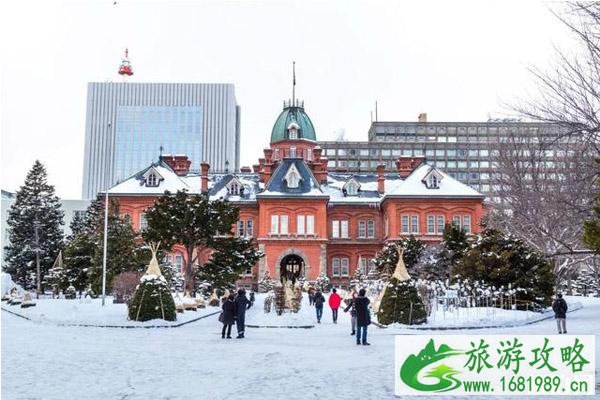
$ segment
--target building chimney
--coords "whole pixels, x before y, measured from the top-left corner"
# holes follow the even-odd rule
[[[313,155],[313,162],[318,162],[321,160],[322,152],[322,148],[318,146],[316,146],[316,147],[312,149]]]
[[[380,194],[384,194],[385,192],[385,178],[384,176],[385,166],[384,164],[380,164],[376,167],[377,175],[377,189]]]
[[[251,167],[253,168],[253,172],[255,173],[259,173],[261,168],[261,165],[259,164],[255,164]]]
[[[400,157],[396,162],[396,167],[400,178],[404,179],[410,175],[424,160],[424,157]]]
[[[160,156],[161,161],[163,161],[179,176],[186,176],[189,172],[190,167],[192,162],[189,160],[187,155],[174,155],[166,154]]]
[[[243,166],[240,168],[240,172],[243,173],[251,173],[252,171],[252,169],[248,166]]]
[[[201,183],[201,193],[205,194],[208,193],[208,174],[210,167],[210,165],[206,162],[202,162],[200,165],[200,169],[201,175],[200,173]]]
[[[427,113],[420,113],[418,116],[418,122],[421,123],[426,123],[427,121]]]
[[[272,161],[273,149],[269,148],[265,148],[264,150],[265,162],[266,164],[270,164]]]

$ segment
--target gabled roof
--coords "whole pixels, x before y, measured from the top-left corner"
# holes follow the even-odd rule
[[[126,179],[109,189],[109,194],[114,195],[118,194],[123,195],[129,194],[134,195],[144,195],[161,194],[165,191],[175,192],[179,190],[190,190],[189,185],[171,169],[169,165],[162,161],[158,161]],[[145,185],[145,180],[147,176],[153,169],[162,179],[157,186],[149,187]]]
[[[224,198],[234,202],[255,202],[257,198],[282,197],[304,197],[327,198],[330,204],[362,204],[368,206],[377,206],[387,198],[472,198],[483,199],[484,195],[451,177],[442,171],[424,163],[419,166],[405,179],[401,179],[397,173],[385,173],[385,195],[380,194],[377,190],[377,174],[369,173],[360,174],[328,173],[327,183],[319,184],[309,167],[302,158],[285,158],[280,163],[266,184],[261,183],[259,175],[255,173],[217,174],[209,174],[208,188],[210,199]],[[109,195],[156,196],[160,196],[167,190],[173,193],[181,189],[196,194],[200,193],[201,181],[199,174],[192,172],[185,176],[178,176],[165,162],[156,162],[109,189]],[[293,164],[301,177],[298,188],[288,188],[284,177]],[[144,178],[153,169],[163,178],[157,187],[146,187]],[[242,195],[233,195],[228,193],[227,186],[235,178],[245,187]],[[361,186],[357,196],[345,196],[343,190],[350,180],[356,181]],[[434,173],[441,177],[438,189],[428,189],[424,181],[428,175]]]
[[[295,197],[312,196],[323,197],[324,195],[320,185],[310,169],[302,158],[284,158],[275,171],[265,186],[265,190],[257,195],[260,197],[276,196]],[[298,188],[292,188],[288,187],[285,177],[290,168],[295,168],[301,176]]]

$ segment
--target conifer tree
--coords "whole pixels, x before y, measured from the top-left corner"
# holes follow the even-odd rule
[[[157,200],[154,206],[146,211],[146,218],[148,222],[148,227],[143,236],[147,242],[160,242],[163,249],[170,250],[174,245],[179,244],[185,248],[186,253],[184,270],[185,290],[191,293],[195,291],[194,277],[198,254],[197,250],[204,248],[211,249],[222,236],[230,233],[233,225],[238,221],[239,209],[225,200],[218,200],[210,201],[206,195],[191,194],[184,191],[179,191],[174,194],[166,191],[164,195]]]
[[[16,193],[16,199],[10,209],[7,222],[8,228],[9,243],[5,248],[6,252],[4,270],[11,274],[14,281],[26,289],[32,289],[36,287],[36,247],[39,252],[40,267],[41,273],[40,279],[43,283],[44,277],[52,266],[56,257],[63,246],[63,235],[61,225],[63,225],[63,212],[58,198],[55,194],[55,188],[47,182],[47,173],[43,164],[36,160],[32,168],[28,173],[24,183]],[[37,246],[36,243],[36,224],[37,226]]]
[[[246,238],[228,237],[217,240],[213,245],[214,251],[209,262],[198,268],[196,272],[196,280],[200,285],[214,289],[234,289],[235,283],[243,272],[253,267],[259,260],[263,256],[262,252],[258,251],[253,241]]]
[[[539,254],[530,248],[521,240],[493,228],[485,228],[470,248],[457,263],[453,270],[454,278],[467,279],[474,281],[482,281],[497,288],[511,289],[515,292],[517,300],[532,302],[538,307],[548,306],[551,302],[551,298],[554,291],[555,278],[551,264]]]

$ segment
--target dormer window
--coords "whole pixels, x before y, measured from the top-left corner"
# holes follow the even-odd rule
[[[291,164],[284,178],[286,180],[288,189],[289,188],[298,188],[301,178],[300,174],[298,170],[294,164]]]
[[[299,133],[299,126],[297,123],[293,122],[288,126],[288,138],[291,139],[298,139]]]
[[[141,182],[141,184],[145,185],[147,187],[157,187],[161,184],[160,183],[164,178],[159,174],[155,168],[151,168],[146,171],[142,177],[143,178]]]
[[[228,194],[233,195],[239,196],[243,195],[244,190],[244,186],[243,185],[238,179],[235,178],[231,180],[227,186],[227,188]]]
[[[428,189],[439,189],[439,185],[443,177],[442,176],[439,172],[432,168],[423,180],[423,181]]]
[[[148,176],[146,184],[149,187],[154,187],[158,186],[158,180],[156,174],[152,173],[148,175]]]
[[[357,196],[359,192],[360,188],[360,184],[353,178],[349,179],[342,188],[346,196]]]

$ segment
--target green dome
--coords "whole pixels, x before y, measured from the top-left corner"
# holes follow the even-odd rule
[[[290,139],[288,132],[288,129],[292,123],[298,125],[298,139],[316,141],[315,131],[311,120],[305,112],[303,107],[296,103],[296,106],[290,106],[289,104],[285,104],[283,110],[277,119],[273,127],[270,143],[273,143]]]

